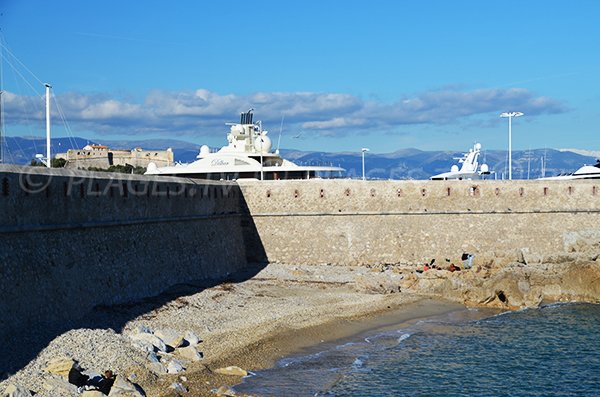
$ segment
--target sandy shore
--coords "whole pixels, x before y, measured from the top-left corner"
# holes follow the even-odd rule
[[[122,376],[131,379],[145,390],[147,396],[171,397],[176,396],[214,396],[214,389],[239,383],[240,377],[218,375],[212,371],[220,367],[237,366],[247,370],[257,370],[271,366],[278,359],[307,347],[357,334],[368,330],[462,309],[465,297],[471,297],[475,287],[481,290],[481,299],[498,295],[498,288],[486,289],[486,282],[506,270],[487,268],[452,273],[443,269],[418,274],[416,266],[332,266],[324,265],[302,266],[271,264],[251,278],[242,282],[221,284],[211,288],[190,290],[189,286],[171,300],[159,299],[106,308],[90,314],[90,318],[121,318],[120,324],[126,324],[120,329],[76,329],[58,336],[25,367],[0,384],[0,392],[10,384],[18,384],[36,392],[39,397],[77,395],[66,391],[51,390],[58,376],[45,372],[45,367],[51,359],[64,356],[79,360],[83,367],[100,371],[110,368]],[[142,326],[153,330],[173,329],[181,333],[192,331],[204,341],[197,348],[205,355],[201,361],[187,363],[185,373],[157,375],[149,369],[147,354],[135,348],[129,336],[137,332]],[[170,387],[177,382],[190,391],[182,395]],[[522,266],[511,270],[511,277],[526,270]],[[443,297],[450,297],[455,303],[443,301]],[[488,302],[506,303],[497,299]]]

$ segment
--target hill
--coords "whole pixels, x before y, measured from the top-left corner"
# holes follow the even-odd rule
[[[464,153],[453,151],[424,151],[412,148],[407,148],[388,153],[366,153],[365,164],[367,176],[373,179],[427,179],[432,175],[447,171]],[[594,152],[574,149],[536,149],[527,151],[513,150],[513,179],[534,179],[542,176],[544,162],[545,164],[545,176],[574,171],[584,164],[595,164]],[[282,149],[281,156],[300,165],[333,165],[345,168],[347,177],[360,177],[362,172],[362,157],[360,152],[323,152]],[[151,140],[103,140],[101,143],[115,149],[128,149],[139,147],[149,150],[163,150],[169,147],[173,149],[176,161],[184,163],[194,161],[198,153],[198,144],[172,139],[153,139]],[[34,158],[36,153],[43,153],[45,149],[45,139],[36,137],[6,137],[5,163],[27,164]],[[498,180],[507,174],[507,151],[487,150],[482,152],[479,162],[488,164],[491,170],[496,172]],[[52,138],[52,147],[54,152],[63,152],[71,148],[81,148],[89,143],[96,142],[80,137],[74,138]]]

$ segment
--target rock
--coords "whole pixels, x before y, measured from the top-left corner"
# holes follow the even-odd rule
[[[355,289],[359,292],[374,294],[386,294],[400,292],[400,280],[396,280],[385,274],[378,275],[358,276],[355,279]]]
[[[152,334],[154,333],[152,329],[148,326],[144,325],[138,325],[133,329],[133,333],[145,333]]]
[[[187,393],[190,391],[184,385],[178,382],[174,382],[174,383],[170,385],[170,387],[179,393]]]
[[[193,346],[197,345],[203,341],[192,331],[188,330],[185,335],[185,339],[189,344]]]
[[[77,392],[77,387],[74,385],[69,383],[65,380],[51,377],[45,377],[42,386],[43,389],[47,391],[52,392],[53,395],[57,395],[68,394],[68,395],[73,394]]]
[[[23,387],[18,385],[10,384],[5,390],[3,396],[4,397],[31,397],[32,393],[27,389]]]
[[[181,358],[194,362],[196,361],[200,361],[203,357],[202,353],[198,352],[194,346],[188,346],[183,348],[177,349],[177,352]]]
[[[145,397],[145,393],[143,393],[143,390],[123,377],[121,376],[117,376],[108,396],[111,397]]]
[[[97,390],[86,390],[80,395],[83,397],[104,397],[105,395],[101,392]]]
[[[152,363],[156,363],[160,362],[160,360],[156,353],[152,352],[150,352],[149,354],[148,352],[147,359]]]
[[[173,359],[168,363],[167,368],[167,372],[170,374],[174,374],[179,373],[185,371],[185,367],[184,367],[182,362],[176,359]]]
[[[220,386],[215,392],[217,396],[235,397],[236,395],[236,393],[228,387],[226,386]]]
[[[166,352],[167,350],[166,344],[164,342],[161,338],[155,335],[150,334],[146,333],[136,333],[129,336],[133,341],[141,341],[148,342],[154,346],[158,351]]]
[[[163,342],[174,349],[179,347],[183,345],[184,340],[184,336],[176,331],[167,327],[166,329],[161,329],[154,331],[154,335],[162,339]]]
[[[74,363],[74,360],[68,357],[58,357],[49,361],[45,370],[46,372],[58,375],[64,378],[64,379],[68,379],[68,374]]]
[[[132,345],[136,348],[142,351],[149,353],[154,353],[155,347],[153,344],[146,340],[132,340]]]
[[[147,368],[153,373],[160,376],[168,373],[167,369],[162,363],[158,362],[151,362],[146,365]]]
[[[213,371],[214,372],[222,375],[237,376],[247,376],[248,372],[236,366],[227,366],[229,367],[220,368]]]

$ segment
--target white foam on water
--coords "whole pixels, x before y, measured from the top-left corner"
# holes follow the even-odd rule
[[[403,334],[399,337],[397,341],[399,342],[397,343],[400,343],[407,339],[412,335],[408,333],[404,333],[406,334]]]

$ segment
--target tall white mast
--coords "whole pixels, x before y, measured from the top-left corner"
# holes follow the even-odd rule
[[[2,96],[3,92],[0,88],[0,163],[4,163],[4,145],[3,138],[4,140],[3,133],[4,133],[3,128],[4,128],[3,123],[3,115]]]
[[[50,130],[50,91],[51,85],[47,83],[45,84],[46,90],[46,166],[51,169],[51,152],[50,145],[51,147]]]

